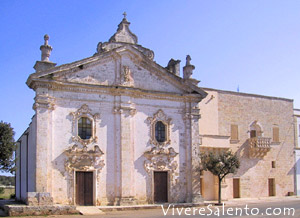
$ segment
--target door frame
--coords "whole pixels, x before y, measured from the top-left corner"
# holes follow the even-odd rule
[[[76,200],[76,173],[79,172],[92,172],[93,174],[93,196],[92,203],[93,201],[92,205],[95,206],[96,206],[97,191],[98,191],[97,188],[97,170],[74,170],[73,173],[73,205],[77,205],[76,202],[77,198]]]
[[[152,178],[152,188],[151,186],[152,190],[152,202],[153,204],[157,202],[154,201],[155,196],[154,195],[154,190],[155,192],[154,187],[155,189],[154,174],[156,172],[166,172],[167,174],[167,202],[164,203],[169,203],[170,199],[170,170],[152,170],[151,174]]]

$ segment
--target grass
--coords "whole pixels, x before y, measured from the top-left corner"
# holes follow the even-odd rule
[[[15,192],[14,187],[13,189],[9,188],[5,188],[4,191],[4,193],[2,194],[0,194],[0,199],[10,199],[11,194],[14,194]]]

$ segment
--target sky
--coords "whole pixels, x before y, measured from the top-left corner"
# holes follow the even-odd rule
[[[167,66],[168,61],[172,58],[181,60],[181,68],[185,63],[186,54],[191,55],[192,63],[196,68],[192,77],[201,80],[200,86],[225,90],[236,91],[250,93],[294,99],[294,108],[300,108],[300,71],[300,0],[282,0],[234,0],[171,0],[133,0],[129,1],[121,0],[108,1],[94,0],[58,0],[44,1],[0,0],[0,64],[1,68],[0,73],[1,78],[0,93],[1,102],[0,113],[0,120],[11,123],[16,133],[16,141],[28,126],[34,113],[32,108],[34,96],[34,91],[28,88],[25,83],[29,75],[34,72],[33,66],[41,54],[39,48],[43,43],[43,36],[47,33],[50,37],[49,43],[53,48],[50,60],[58,65],[68,63],[91,56],[95,53],[98,42],[105,42],[114,34],[123,17],[122,12],[126,11],[131,31],[137,35],[139,44],[154,51],[155,55],[154,60],[162,66]]]

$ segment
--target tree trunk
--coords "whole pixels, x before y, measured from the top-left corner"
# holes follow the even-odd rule
[[[218,196],[218,204],[221,204],[221,183],[222,179],[219,178],[219,182],[218,187],[219,187]]]

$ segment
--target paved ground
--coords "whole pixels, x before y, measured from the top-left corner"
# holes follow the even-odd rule
[[[67,216],[63,215],[59,216],[49,216],[47,217],[66,218],[94,218],[98,217],[109,218],[123,218],[127,217],[134,218],[145,218],[151,217],[155,218],[164,217],[170,218],[183,217],[227,217],[225,218],[234,217],[256,217],[260,218],[271,217],[300,217],[300,198],[288,198],[283,199],[266,199],[268,200],[260,199],[250,199],[242,201],[232,201],[228,202],[224,207],[220,206],[216,207],[212,206],[205,206],[201,208],[174,208],[170,206],[168,211],[167,208],[161,209],[134,210],[132,211],[121,211],[107,212],[102,215],[93,216],[71,215]],[[29,218],[29,216],[25,217]]]
[[[151,217],[155,218],[164,217],[170,218],[181,217],[237,217],[257,217],[262,218],[269,217],[300,217],[300,199],[296,201],[286,202],[274,202],[260,203],[258,204],[254,203],[246,204],[241,204],[237,206],[230,205],[224,207],[211,207],[207,206],[202,209],[206,211],[199,212],[200,208],[192,208],[186,210],[179,208],[174,208],[170,207],[168,211],[160,209],[131,211],[109,212],[100,217],[111,218],[123,218],[127,217],[142,218]],[[224,214],[222,213],[224,208]],[[166,211],[168,213],[165,215]]]

